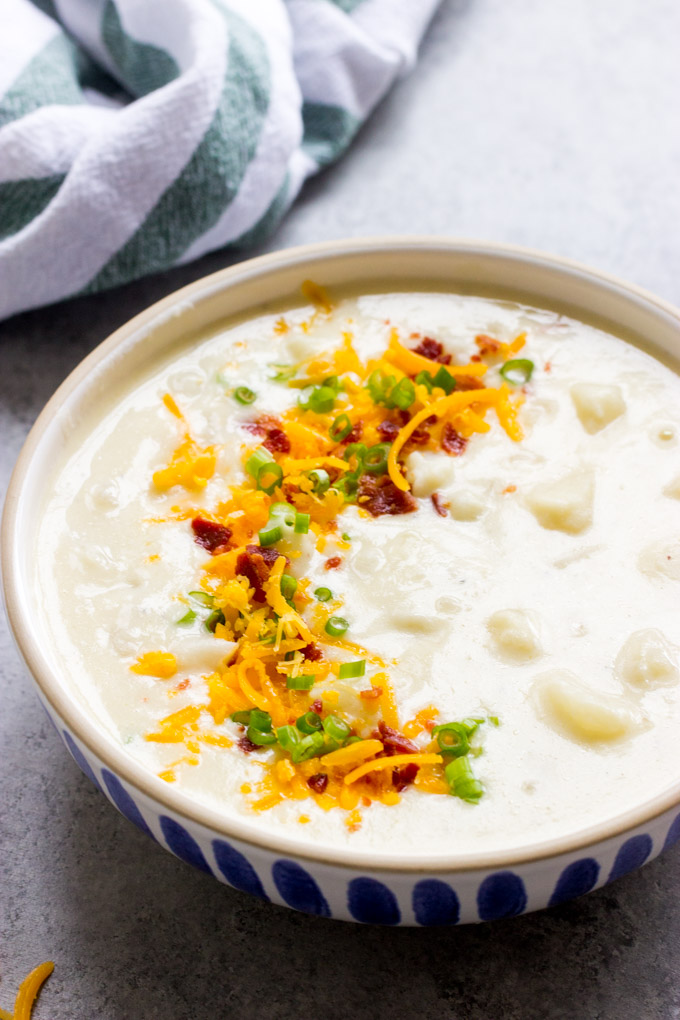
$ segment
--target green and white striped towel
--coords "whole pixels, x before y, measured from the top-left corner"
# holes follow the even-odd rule
[[[0,0],[0,317],[77,294],[94,292],[188,261],[216,248],[253,244],[273,228],[308,176],[336,158],[395,79],[413,64],[418,44],[438,0]]]

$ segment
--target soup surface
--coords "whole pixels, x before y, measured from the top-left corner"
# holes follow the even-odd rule
[[[641,803],[677,779],[680,540],[680,378],[638,347],[556,313],[473,297],[434,293],[391,293],[334,300],[308,282],[301,307],[235,325],[201,341],[131,385],[115,408],[68,440],[40,525],[39,612],[50,635],[54,660],[90,713],[150,773],[232,818],[329,846],[434,854],[513,848],[575,831]]]

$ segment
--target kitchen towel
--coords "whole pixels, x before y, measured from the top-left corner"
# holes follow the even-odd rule
[[[191,260],[223,246],[244,248],[263,239],[290,205],[306,178],[338,157],[393,82],[413,65],[419,42],[439,0],[2,0],[0,7],[0,318],[77,294],[96,292]]]

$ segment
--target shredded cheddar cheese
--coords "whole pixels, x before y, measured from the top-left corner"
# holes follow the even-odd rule
[[[177,661],[173,653],[161,651],[152,651],[139,656],[136,662],[130,668],[132,672],[142,675],[146,675],[153,676],[160,679],[170,679],[176,674],[178,667]]]
[[[40,965],[30,972],[20,985],[15,1001],[13,1013],[0,1009],[0,1020],[31,1020],[32,1010],[41,987],[45,981],[52,973],[54,969],[54,963],[49,961]]]
[[[439,754],[423,753],[421,754],[409,754],[395,755],[366,762],[355,769],[344,777],[344,782],[349,785],[371,772],[386,769],[391,769],[412,763],[420,765],[431,764],[441,764],[443,759]]]

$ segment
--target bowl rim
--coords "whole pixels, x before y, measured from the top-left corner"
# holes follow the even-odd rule
[[[317,846],[300,838],[258,827],[197,801],[159,779],[126,752],[82,710],[44,658],[17,593],[21,571],[18,552],[20,494],[31,472],[32,459],[58,411],[87,378],[120,344],[138,334],[133,348],[186,302],[195,305],[252,278],[275,270],[335,257],[385,253],[399,250],[455,253],[532,263],[633,298],[670,318],[680,333],[680,308],[638,286],[574,260],[517,245],[440,236],[416,235],[379,235],[321,242],[289,248],[248,259],[204,276],[162,298],[123,324],[89,353],[63,381],[39,414],[21,449],[8,486],[0,533],[0,554],[6,610],[15,642],[42,697],[90,754],[155,806],[209,831],[210,837],[233,839],[257,849],[347,869],[361,868],[377,873],[451,873],[492,870],[541,862],[584,850],[644,826],[680,805],[680,780],[648,801],[573,832],[509,849],[432,855],[394,854],[342,846]]]

